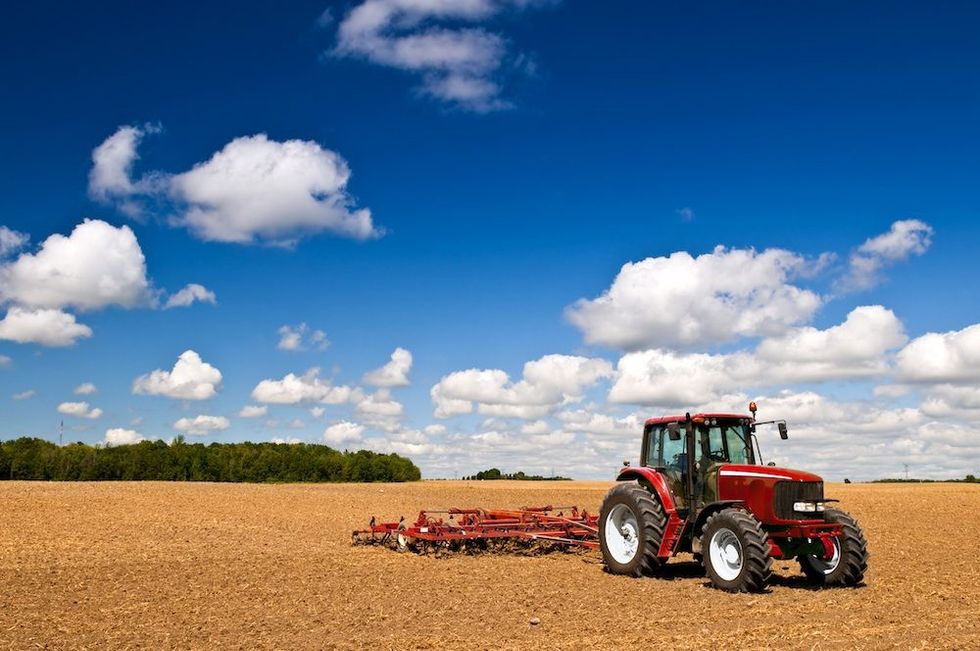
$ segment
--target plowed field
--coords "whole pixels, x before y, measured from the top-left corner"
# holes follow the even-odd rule
[[[405,485],[236,485],[145,483],[0,483],[0,648],[391,648],[717,648],[980,648],[980,485],[828,485],[827,497],[838,497],[865,529],[872,553],[866,588],[811,591],[800,579],[795,562],[776,562],[777,579],[767,595],[732,595],[709,589],[689,557],[675,561],[670,579],[630,579],[603,573],[596,553],[535,556],[416,556],[373,547],[351,547],[350,532],[375,514],[384,519],[415,515],[421,507],[576,504],[596,511],[609,483],[424,482]]]

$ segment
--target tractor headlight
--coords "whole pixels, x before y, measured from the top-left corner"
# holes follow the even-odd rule
[[[799,501],[801,502],[794,502],[793,509],[795,512],[812,513],[824,510],[823,505],[813,502]]]

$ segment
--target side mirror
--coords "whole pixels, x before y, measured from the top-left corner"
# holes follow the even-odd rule
[[[781,422],[777,424],[780,437],[782,440],[786,440],[788,437],[788,433],[787,426],[785,422]]]
[[[679,424],[675,422],[671,422],[673,423],[668,423],[667,427],[668,435],[670,440],[675,441],[680,440],[681,437]]]

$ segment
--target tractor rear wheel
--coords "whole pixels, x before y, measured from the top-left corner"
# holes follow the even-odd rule
[[[603,502],[600,513],[598,529],[601,549],[606,568],[612,573],[637,577],[651,574],[662,565],[658,555],[666,521],[663,509],[657,499],[636,481],[620,483],[610,490]]]
[[[842,525],[842,535],[833,541],[834,553],[830,559],[824,559],[809,555],[798,557],[803,572],[812,583],[823,586],[841,586],[852,587],[858,585],[863,579],[867,566],[868,553],[867,542],[861,529],[855,519],[845,512],[837,509],[828,508],[824,513],[826,521]]]
[[[768,539],[758,520],[746,511],[730,508],[718,512],[708,517],[703,528],[701,548],[706,573],[713,587],[730,592],[761,592],[765,590],[772,576]]]

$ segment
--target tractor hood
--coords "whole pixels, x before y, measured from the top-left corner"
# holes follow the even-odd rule
[[[739,478],[743,481],[748,481],[759,479],[774,481],[794,481],[817,482],[822,481],[821,477],[812,473],[793,469],[769,466],[726,464],[721,466],[719,473],[720,478]]]
[[[798,500],[823,500],[823,486],[821,476],[799,470],[767,466],[732,464],[723,464],[718,469],[719,499],[724,500],[736,500],[744,502],[748,508],[763,524],[774,525],[788,524],[803,519],[793,513],[792,504]]]

